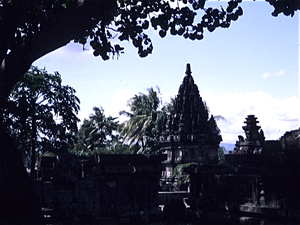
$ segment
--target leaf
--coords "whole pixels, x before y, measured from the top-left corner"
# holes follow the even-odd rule
[[[164,38],[166,35],[166,31],[164,30],[160,30],[159,33],[160,37]]]

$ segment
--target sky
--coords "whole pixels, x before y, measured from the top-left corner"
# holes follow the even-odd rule
[[[227,120],[217,122],[222,134],[223,142],[234,144],[239,134],[244,136],[243,126],[247,115],[254,114],[257,118],[267,140],[278,140],[285,132],[299,128],[300,108],[299,87],[299,11],[293,18],[282,15],[275,17],[271,16],[273,9],[267,2],[261,1],[242,2],[244,14],[228,28],[217,29],[212,33],[205,31],[203,41],[192,41],[179,36],[173,36],[169,34],[164,38],[160,38],[157,32],[153,30],[146,31],[153,43],[154,47],[153,53],[145,58],[138,57],[137,50],[130,42],[120,42],[121,46],[125,47],[125,52],[120,57],[104,61],[99,57],[94,57],[89,45],[84,46],[87,50],[83,51],[83,45],[71,43],[35,61],[33,65],[46,69],[50,74],[57,70],[62,76],[63,84],[72,86],[76,91],[81,102],[78,116],[82,121],[93,113],[93,106],[102,107],[106,115],[119,117],[118,112],[127,108],[127,101],[137,93],[147,93],[147,88],[159,86],[163,103],[169,102],[171,97],[175,97],[184,78],[187,63],[191,63],[192,76],[199,89],[201,98],[206,101],[212,115],[222,115]],[[206,6],[219,7],[226,2],[207,2]],[[126,118],[118,118],[122,122]]]

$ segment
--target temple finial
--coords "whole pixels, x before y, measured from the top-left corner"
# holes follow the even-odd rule
[[[186,75],[189,76],[191,75],[191,67],[189,63],[186,65]]]

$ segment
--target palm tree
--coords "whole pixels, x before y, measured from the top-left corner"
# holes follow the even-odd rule
[[[109,116],[105,117],[104,111],[102,107],[93,107],[94,113],[90,115],[88,120],[85,119],[77,135],[78,141],[75,150],[79,153],[92,153],[96,151],[103,150],[108,142],[116,137],[115,131],[116,132],[119,125],[117,121],[115,121],[117,118]]]
[[[87,139],[90,143],[91,144],[87,147],[92,150],[93,150],[98,147],[105,147],[106,141],[109,135],[112,139],[114,136],[113,131],[117,130],[118,124],[115,120],[117,119],[110,116],[106,118],[104,114],[104,110],[102,108],[94,107],[93,110],[94,110],[94,114],[90,115],[90,130],[88,139]]]
[[[218,121],[227,121],[225,117],[224,119],[224,117],[220,115],[214,116],[212,115],[215,120]],[[208,113],[209,114],[210,114],[210,110],[208,106],[206,101],[203,101],[204,106]]]
[[[121,115],[126,115],[130,119],[124,123],[126,124],[121,131],[120,136],[124,137],[123,144],[129,143],[131,149],[137,145],[141,145],[137,152],[138,153],[145,153],[145,143],[146,139],[145,134],[151,132],[151,127],[153,127],[156,120],[157,119],[158,109],[161,103],[159,96],[160,91],[158,87],[156,92],[152,87],[147,90],[149,94],[140,93],[132,98],[128,101],[128,105],[130,108],[129,112],[123,110],[118,113]],[[132,152],[132,153],[136,153],[136,150]]]

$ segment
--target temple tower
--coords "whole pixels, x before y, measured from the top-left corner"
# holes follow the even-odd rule
[[[259,154],[262,152],[265,141],[264,133],[260,126],[256,126],[258,125],[256,124],[260,122],[256,120],[258,118],[253,115],[248,115],[245,122],[243,122],[247,125],[242,127],[245,133],[246,138],[244,140],[244,137],[240,135],[239,137],[239,141],[236,142],[235,148],[233,152],[233,154]]]
[[[208,119],[208,110],[199,93],[198,87],[194,82],[194,80],[191,74],[191,69],[190,64],[187,64],[186,69],[186,74],[179,88],[178,95],[176,96],[173,110],[166,121],[165,126],[160,135],[160,148],[162,152],[168,155],[168,159],[165,161],[166,167],[165,177],[169,177],[174,167],[178,164],[193,162],[213,162],[217,161],[217,153],[219,145],[222,139],[220,133],[213,116]]]

